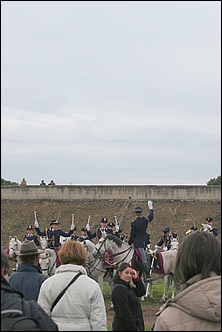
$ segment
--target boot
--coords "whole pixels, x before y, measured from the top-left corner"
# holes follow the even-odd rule
[[[146,276],[144,280],[144,282],[146,282],[150,283],[152,280],[150,274],[150,267],[149,263],[143,263],[143,265]]]

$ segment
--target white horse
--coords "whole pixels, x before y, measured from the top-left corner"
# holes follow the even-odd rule
[[[11,237],[13,236],[9,236],[9,253],[8,253],[10,260],[11,260],[15,261],[16,265],[14,269],[13,267],[13,271],[17,271],[18,269],[18,258],[16,254],[15,255],[15,251],[20,251],[22,242],[19,240],[18,240],[17,236]]]
[[[51,276],[55,274],[56,268],[56,253],[53,249],[47,248],[46,248],[44,253],[40,254],[39,257],[39,264],[41,268],[43,274],[47,276]]]
[[[103,292],[103,286],[104,282],[108,282],[111,289],[112,289],[113,284],[112,277],[113,269],[104,267],[103,260],[93,257],[93,253],[95,249],[95,245],[92,241],[88,240],[83,240],[85,241],[80,242],[84,247],[87,253],[87,260],[84,266],[85,266],[88,275],[96,281],[97,281],[100,287],[102,292]]]
[[[168,274],[164,276],[164,292],[161,300],[165,302],[169,297],[170,288],[171,288],[172,294],[171,293],[171,298],[174,298],[176,293],[176,291],[174,283],[173,274]],[[170,250],[176,250],[177,252],[179,245],[179,239],[178,237],[171,239],[171,246]]]
[[[102,260],[105,252],[111,252],[115,260],[115,265],[118,266],[122,261],[132,264],[134,253],[134,248],[128,244],[122,241],[117,237],[112,235],[108,235],[104,238],[101,238],[95,246],[93,253],[93,257],[96,257]],[[155,270],[156,259],[155,256],[151,259],[153,266],[153,272],[151,276],[152,281],[162,278],[168,274],[172,274],[174,270],[174,264],[176,257],[177,252],[174,250],[170,250],[161,253],[162,263],[162,270],[159,271]],[[149,296],[148,295],[148,291],[149,285],[152,289],[152,282],[147,285],[147,291],[145,297]],[[156,253],[151,251],[154,255]],[[151,295],[152,291],[151,289]]]

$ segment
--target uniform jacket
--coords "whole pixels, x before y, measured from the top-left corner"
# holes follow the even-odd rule
[[[152,221],[154,216],[154,209],[150,210],[150,214],[147,218],[145,217],[139,217],[132,221],[131,225],[131,229],[129,241],[128,242],[130,246],[133,242],[135,248],[146,248],[147,236],[146,232],[148,227],[148,223]]]
[[[11,274],[9,281],[10,287],[20,292],[24,295],[25,300],[33,300],[37,301],[39,292],[41,285],[47,278],[47,276],[43,275],[38,267],[34,265],[24,264],[20,264],[18,267],[18,271]]]
[[[158,241],[157,246],[161,246],[160,247],[164,244],[164,246],[166,246],[168,251],[169,249],[170,251],[171,245],[171,240],[172,238],[176,238],[177,236],[177,234],[172,232],[172,235],[168,235],[164,234],[163,235],[159,242]]]
[[[142,309],[140,304],[140,300],[138,297],[145,295],[146,291],[145,287],[141,279],[134,282],[137,288],[134,288],[128,283],[121,279],[117,281],[119,282],[115,282],[112,291],[111,298],[114,308],[113,331],[144,331],[144,323]]]
[[[34,240],[34,242],[37,247],[40,246],[40,243],[36,234],[26,234],[23,239],[23,241],[26,240],[30,240],[28,241]]]
[[[200,275],[196,275],[187,282],[188,287],[183,290],[172,300],[167,301],[159,315],[155,323],[154,331],[221,331],[221,276],[216,276],[216,274],[212,272],[212,277],[200,280]]]
[[[49,278],[41,285],[38,302],[46,312],[50,315],[50,310],[53,303],[56,298],[60,293],[68,284],[71,280],[79,271],[83,273],[66,291],[54,308],[51,314],[52,319],[58,324],[60,331],[107,331],[106,309],[102,292],[97,282],[89,277],[87,275],[85,268],[82,266],[70,264],[65,264],[58,267],[55,274]]]
[[[6,280],[1,276],[1,311],[5,310],[16,309],[22,311],[22,300],[23,296],[22,293],[16,291],[12,289]],[[33,317],[37,319],[39,322],[43,331],[58,331],[58,327],[57,326],[53,321],[44,311],[37,303],[36,301],[28,301],[31,302]]]
[[[99,240],[101,237],[102,239],[102,233],[105,232],[107,233],[105,234],[110,234],[114,233],[111,231],[113,230],[107,227],[105,228],[100,228],[96,229],[96,231],[92,233],[89,231],[86,233],[89,235],[90,239],[97,238]]]
[[[47,236],[48,238],[48,248],[52,248],[59,247],[61,246],[60,239],[60,235],[66,237],[70,237],[70,236],[73,232],[73,230],[69,230],[67,233],[61,230],[62,229],[55,230],[51,228],[52,229],[47,229],[47,233],[46,235],[46,231],[40,231],[40,229],[39,228],[35,228],[36,231],[39,236]]]

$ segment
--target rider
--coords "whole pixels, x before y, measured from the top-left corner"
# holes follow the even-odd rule
[[[61,264],[58,257],[58,251],[61,246],[60,240],[60,236],[69,237],[73,232],[74,226],[72,223],[69,232],[64,232],[61,228],[60,230],[59,225],[60,223],[56,220],[52,220],[50,223],[51,228],[49,229],[46,228],[45,231],[40,231],[39,225],[37,219],[35,222],[35,229],[38,235],[41,236],[46,236],[46,237],[48,240],[48,248],[53,249],[56,251],[57,260],[56,261],[56,266],[58,266]]]
[[[87,233],[90,238],[90,239],[97,238],[99,240],[102,236],[103,232],[109,233],[107,225],[108,223],[108,219],[103,217],[100,222],[101,222],[101,225],[99,229],[98,227],[94,233],[91,233],[90,230],[90,226],[88,222],[86,226]]]
[[[27,234],[24,236],[23,241],[25,240],[29,240],[30,241],[34,240],[34,242],[37,247],[40,246],[40,243],[36,234],[33,234],[33,229],[31,225],[29,225],[26,230],[27,230]]]
[[[163,244],[164,246],[162,250],[162,251],[166,251],[171,249],[171,242],[172,238],[177,238],[177,233],[171,232],[169,226],[167,226],[162,230],[163,234],[159,242],[155,245],[155,249],[160,249]]]
[[[150,271],[150,264],[148,261],[145,250],[147,237],[147,233],[148,223],[152,221],[154,217],[153,203],[149,199],[148,204],[148,205],[150,212],[150,213],[148,217],[144,217],[142,216],[143,210],[141,207],[136,207],[134,211],[136,218],[131,224],[131,228],[130,237],[128,243],[129,245],[134,244],[134,248],[139,257],[143,264],[144,270],[146,274],[146,279],[143,281],[147,282],[151,282]]]
[[[87,232],[86,226],[85,228],[84,226],[81,230],[81,235],[78,239],[79,242],[82,242],[86,240],[91,240],[90,232]]]
[[[77,234],[77,230],[76,225],[73,230],[73,234],[71,234],[70,239],[71,240],[78,240],[79,239],[79,235]]]
[[[217,228],[213,226],[213,218],[209,217],[208,217],[206,219],[207,224],[204,224],[204,226],[202,230],[203,231],[207,231],[214,235],[215,237],[218,236],[218,230]]]

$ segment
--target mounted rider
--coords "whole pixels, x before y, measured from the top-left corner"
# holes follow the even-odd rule
[[[162,247],[163,245],[163,247],[162,251],[166,251],[171,249],[171,240],[174,238],[178,238],[177,233],[171,232],[169,226],[167,226],[162,230],[163,234],[159,242],[155,245],[155,249],[158,249]]]
[[[145,250],[147,239],[147,230],[149,222],[153,220],[154,216],[153,203],[149,199],[148,204],[148,205],[150,212],[149,216],[147,217],[142,216],[143,210],[141,207],[136,207],[134,211],[136,218],[131,224],[131,228],[130,237],[128,243],[130,245],[134,244],[134,249],[139,257],[143,264],[143,267],[146,274],[146,279],[143,281],[147,282],[151,282],[150,271],[150,264],[148,261]]]
[[[216,237],[217,235],[218,237],[218,230],[217,228],[213,226],[213,218],[209,217],[207,217],[206,220],[207,223],[206,224],[202,224],[203,228],[200,230],[210,232],[212,234]]]
[[[65,232],[61,229],[59,228],[59,224],[60,224],[57,220],[53,220],[50,222],[50,226],[52,226],[48,229],[47,227],[44,231],[40,231],[39,225],[37,219],[35,219],[35,229],[38,235],[40,236],[44,236],[47,238],[48,244],[48,248],[53,249],[56,251],[57,260],[56,262],[56,266],[58,266],[61,264],[59,259],[58,256],[58,251],[61,246],[60,240],[60,236],[69,237],[73,232],[74,226],[72,223],[69,232]]]
[[[33,229],[31,225],[29,225],[26,230],[27,230],[27,234],[24,236],[23,241],[28,240],[28,241],[32,241],[33,240],[36,246],[39,247],[40,245],[40,243],[36,234],[33,234]]]
[[[101,224],[100,228],[97,228],[95,232],[91,233],[90,230],[89,220],[86,226],[87,233],[90,238],[91,239],[96,238],[98,242],[98,240],[103,237],[102,236],[102,235],[105,231],[105,233],[109,234],[111,233],[109,229],[108,228],[108,219],[103,217],[100,222]]]

